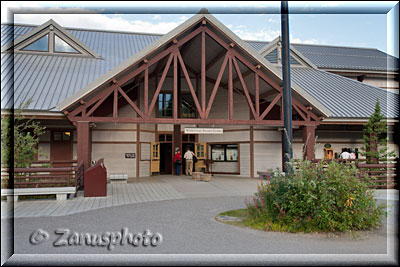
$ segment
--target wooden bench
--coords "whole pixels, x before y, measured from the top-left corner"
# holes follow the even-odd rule
[[[127,183],[128,177],[128,175],[127,174],[119,173],[113,173],[109,175],[110,183]]]
[[[74,187],[44,187],[42,188],[25,188],[5,189],[1,189],[1,196],[7,196],[7,201],[9,202],[18,201],[18,197],[21,195],[50,195],[55,194],[57,200],[66,200],[68,194],[75,194],[76,188]]]

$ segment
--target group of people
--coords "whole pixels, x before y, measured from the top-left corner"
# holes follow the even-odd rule
[[[345,149],[342,150],[344,151],[340,154],[340,158],[343,159],[356,159],[356,155],[353,150]]]
[[[190,176],[192,175],[193,165],[193,157],[196,155],[190,149],[190,147],[186,147],[186,151],[183,157],[185,160],[185,174]],[[180,170],[182,162],[182,160],[179,147],[178,149],[177,147],[176,150],[174,159],[175,171],[175,175],[180,175]]]

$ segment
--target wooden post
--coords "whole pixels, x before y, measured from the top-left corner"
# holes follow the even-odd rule
[[[137,125],[136,138],[136,177],[139,178],[140,176],[140,156],[141,152],[140,139],[140,124],[135,124]]]
[[[201,57],[201,93],[202,107],[202,111],[203,115],[205,113],[206,103],[206,64],[205,45],[205,33],[203,30],[202,34],[202,38]]]
[[[315,158],[314,148],[315,146],[315,132],[316,126],[309,126],[305,125],[307,126],[303,126],[302,132],[302,136],[303,142],[305,146],[305,151],[303,157],[305,159],[310,160],[314,160]]]
[[[85,170],[90,167],[91,159],[91,152],[90,154],[91,149],[90,136],[89,126],[89,122],[87,121],[77,121],[77,161],[79,162],[83,161],[84,165],[84,170]]]
[[[179,125],[174,125],[173,141],[173,145],[172,152],[174,157],[175,155],[175,149],[178,148],[179,148],[181,152],[181,156],[183,159],[183,150],[181,142],[181,126]],[[175,165],[173,162],[172,174],[175,174]],[[182,173],[182,170],[181,171]]]
[[[229,107],[229,120],[233,120],[233,91],[232,68],[232,58],[230,54],[229,56],[228,73],[228,85],[229,95],[228,99]]]
[[[254,177],[254,126],[250,126],[250,175],[253,179]]]
[[[173,118],[178,118],[178,78],[177,61],[177,55],[178,54],[174,53],[173,72]]]

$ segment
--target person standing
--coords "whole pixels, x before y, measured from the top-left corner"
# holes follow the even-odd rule
[[[187,147],[186,149],[186,153],[184,154],[185,162],[185,174],[188,175],[192,175],[193,163],[193,158],[194,154],[190,149],[190,147]]]
[[[181,156],[179,148],[177,148],[176,151],[174,159],[175,169],[175,175],[180,175],[180,170],[182,162],[181,161]]]

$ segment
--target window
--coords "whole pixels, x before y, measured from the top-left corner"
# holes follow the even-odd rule
[[[215,145],[211,145],[211,159],[215,161],[234,162],[238,161],[238,145],[236,144],[219,144]]]
[[[53,132],[53,140],[56,141],[70,141],[71,139],[71,132],[67,131],[63,132]]]
[[[46,35],[37,40],[24,48],[21,50],[28,51],[35,51],[48,52],[49,50],[49,36],[47,33]]]
[[[172,140],[172,134],[159,134],[159,141],[162,142],[171,142]]]
[[[158,97],[158,117],[172,117],[173,109],[173,98],[171,93],[160,93]]]
[[[57,35],[55,35],[54,40],[54,52],[72,53],[79,53],[79,52],[63,40]]]
[[[171,93],[160,93],[158,97],[158,117],[172,117],[173,115],[173,94]],[[192,98],[191,94],[187,94],[182,92],[181,94],[182,96],[182,100],[181,111],[182,115],[179,117],[186,118],[196,118],[196,111],[194,107],[195,105],[192,99]]]

